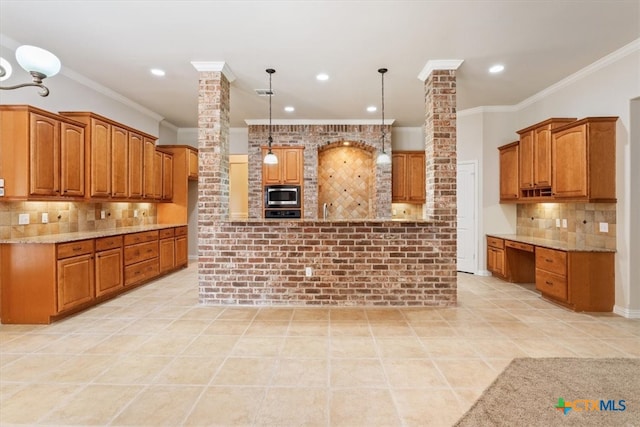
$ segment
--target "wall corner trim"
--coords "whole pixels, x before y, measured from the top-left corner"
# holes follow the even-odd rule
[[[202,72],[214,71],[218,72],[222,72],[230,83],[234,81],[236,77],[226,62],[222,61],[191,61],[191,63],[197,71]]]
[[[428,77],[434,70],[457,70],[464,61],[465,60],[459,59],[453,59],[451,60],[429,60],[426,64],[422,70],[418,75],[418,79],[424,82]]]
[[[622,306],[615,305],[613,309],[614,313],[629,319],[640,319],[640,309],[632,309],[621,307]]]

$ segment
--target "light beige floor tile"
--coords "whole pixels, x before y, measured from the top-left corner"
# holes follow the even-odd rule
[[[59,354],[79,354],[103,341],[112,335],[109,334],[67,334],[54,341],[49,346],[48,344],[36,351],[40,353]]]
[[[518,321],[518,319],[512,314],[512,310],[507,310],[500,308],[494,309],[474,309],[474,312],[478,314],[478,316],[484,320],[489,322],[496,321]]]
[[[473,360],[469,359],[461,360],[454,360],[438,359],[433,362],[442,373],[452,388],[486,388],[498,376],[486,363],[480,360]]]
[[[189,414],[195,401],[203,391],[203,387],[177,386],[157,386],[143,390],[114,420],[113,425],[159,426],[175,426],[180,425]]]
[[[387,384],[382,364],[378,359],[332,359],[330,363],[330,383],[331,387],[383,387]]]
[[[394,360],[387,360],[383,361],[384,367],[388,380],[392,387],[397,388],[402,388],[406,387],[413,388],[420,388],[447,387],[447,383],[441,373],[435,367],[432,361],[428,359],[396,359]]]
[[[327,389],[304,388],[269,388],[267,392],[264,402],[259,412],[254,425],[259,426],[326,426],[328,421],[328,414],[325,409],[328,401],[328,393]]]
[[[167,333],[177,335],[200,335],[210,324],[212,320],[206,319],[185,319],[181,318],[176,320],[167,326],[161,333],[165,334]]]
[[[152,356],[129,355],[121,357],[108,369],[96,378],[95,382],[105,384],[149,384],[168,364],[173,358],[162,356]]]
[[[300,309],[295,309],[293,315],[293,322],[306,321],[329,321],[331,312],[329,309],[321,308],[311,308],[307,309],[304,308]]]
[[[607,342],[597,339],[573,338],[568,338],[564,337],[560,342],[562,345],[580,357],[624,357],[629,356],[622,351],[612,346]]]
[[[491,367],[493,371],[499,374],[499,373],[503,372],[506,368],[513,360],[513,358],[485,358],[484,361]]]
[[[1,353],[0,356],[0,367],[1,367],[8,364],[13,362],[18,359],[24,356],[24,354],[20,353]]]
[[[259,309],[254,319],[256,321],[291,321],[294,311],[293,307],[292,308],[267,307]]]
[[[203,356],[207,355],[212,356],[221,356],[228,355],[240,337],[233,335],[201,335],[192,340],[192,341],[183,347],[182,355]]]
[[[477,339],[469,340],[469,345],[471,345],[475,352],[485,358],[507,358],[526,357],[527,353],[523,349],[518,346],[510,338],[498,338],[494,339],[483,338]]]
[[[169,324],[173,322],[173,319],[169,318],[160,319],[156,318],[143,318],[141,319],[137,319],[132,322],[119,331],[119,334],[140,335],[152,334],[157,333],[165,329]]]
[[[141,386],[134,386],[128,385],[124,386],[102,385],[98,385],[90,384],[65,403],[60,406],[46,416],[42,421],[47,424],[56,425],[107,425],[113,417],[114,417],[144,388]]]
[[[440,313],[441,309],[435,308],[413,308],[401,310],[406,320],[411,323],[420,322],[427,322],[444,321],[444,319]]]
[[[330,318],[331,322],[357,321],[367,321],[368,319],[367,315],[364,309],[360,308],[342,307],[340,308],[335,308],[330,310]]]
[[[303,358],[326,358],[328,355],[330,338],[326,337],[286,337],[281,353],[281,357],[286,358],[296,357]]]
[[[28,383],[6,382],[0,382],[0,408],[2,408],[2,403],[8,399],[8,398],[22,389],[28,386]],[[0,415],[0,422],[2,421],[2,417]],[[2,412],[0,409],[0,413]]]
[[[259,310],[254,308],[226,308],[217,318],[217,320],[251,320],[255,317]]]
[[[289,327],[287,334],[289,336],[329,336],[329,321],[293,321]]]
[[[423,338],[421,339],[428,355],[433,358],[477,358],[478,354],[473,345],[472,340],[455,337],[450,338]]]
[[[168,356],[173,356],[182,353],[185,349],[189,349],[190,344],[194,341],[194,337],[189,335],[179,335],[163,334],[161,335],[154,335],[134,349],[132,353],[143,355]]]
[[[576,357],[576,353],[573,352],[565,346],[563,345],[562,341],[552,341],[541,339],[528,339],[514,338],[513,341],[519,347],[530,357]]]
[[[140,346],[151,337],[148,335],[137,335],[117,334],[104,339],[90,347],[86,348],[85,353],[88,354],[124,354],[134,350]]]
[[[367,317],[370,322],[396,322],[405,321],[405,317],[398,309],[386,308],[377,309],[375,308],[367,308],[366,311]]]
[[[329,380],[328,360],[324,359],[280,359],[277,365],[275,374],[271,382],[274,386],[314,387],[327,387]]]
[[[427,351],[418,337],[378,337],[375,340],[379,355],[382,358],[424,358],[428,357]]]
[[[265,388],[251,387],[244,388],[240,387],[210,387],[205,390],[183,425],[196,427],[209,426],[247,426],[252,425],[257,416],[258,410],[262,404],[266,392]]]
[[[449,390],[435,389],[393,389],[392,393],[398,408],[399,413],[404,425],[409,426],[423,426],[427,425],[435,427],[448,427],[454,424],[464,412],[453,392]]]
[[[246,328],[245,335],[249,336],[272,337],[282,337],[287,335],[290,323],[289,321],[271,321],[255,320]]]
[[[330,426],[394,426],[401,425],[401,420],[397,412],[390,393],[388,389],[332,389],[330,399]]]
[[[545,337],[544,333],[539,329],[534,326],[518,321],[511,322],[501,321],[493,322],[489,322],[494,329],[499,333],[510,338],[540,338]]]
[[[65,355],[43,354],[27,354],[11,363],[0,367],[0,379],[3,381],[16,381],[21,382],[34,381],[38,378],[43,376],[59,366],[69,359],[70,356]]]
[[[63,335],[35,334],[28,334],[22,335],[15,333],[11,333],[12,338],[2,343],[2,353],[30,353],[51,345],[57,340],[63,338]]]
[[[241,335],[245,333],[250,324],[250,321],[242,320],[243,321],[223,320],[214,320],[203,332],[203,334],[214,335]]]
[[[269,384],[275,372],[277,364],[277,359],[255,358],[227,358],[212,381],[212,384],[216,385],[265,386]]]
[[[608,338],[601,340],[609,345],[625,353],[630,357],[640,357],[640,341],[636,338]]]
[[[176,385],[180,384],[189,385],[207,385],[211,380],[219,368],[224,363],[224,358],[218,357],[195,357],[179,356],[170,361],[166,366],[155,378],[153,382],[159,384],[171,384]]]
[[[267,336],[243,336],[238,339],[233,349],[231,354],[236,357],[275,357],[279,356],[285,341],[285,337]]]
[[[69,384],[32,384],[23,388],[6,399],[2,403],[0,420],[2,424],[14,424],[35,425],[39,419],[45,415],[55,407],[72,398],[74,393],[78,391],[77,386]]]
[[[406,322],[402,321],[377,321],[375,322],[371,322],[370,325],[372,333],[375,337],[382,337],[405,336],[414,336],[413,330]]]
[[[411,326],[417,336],[422,337],[452,337],[456,335],[456,332],[454,328],[450,326],[445,320],[439,321],[421,322],[411,323]]]
[[[78,356],[71,356],[63,363],[51,370],[41,378],[41,381],[55,383],[77,383],[79,384],[91,382],[118,361],[114,357],[106,355],[80,355]]]
[[[218,317],[220,313],[224,312],[224,307],[212,306],[197,306],[192,308],[183,315],[180,320],[192,319],[209,320],[213,320]]]
[[[352,322],[346,321],[332,321],[330,324],[330,336],[372,336],[370,327],[367,322],[356,321]]]
[[[330,358],[374,358],[378,356],[376,345],[372,337],[350,336],[337,336],[332,338],[331,339]]]

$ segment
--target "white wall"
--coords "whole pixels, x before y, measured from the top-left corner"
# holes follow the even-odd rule
[[[392,127],[391,134],[391,141],[392,151],[425,151],[425,142],[424,129],[421,127]]]
[[[640,257],[640,190],[640,174],[637,170],[640,160],[640,103],[637,99],[640,95],[640,38],[631,44],[513,107],[504,107],[502,112],[488,112],[484,110],[460,112],[458,120],[459,158],[478,156],[476,145],[480,139],[482,146],[481,170],[484,183],[481,187],[484,217],[481,234],[515,231],[515,210],[513,206],[499,204],[499,169],[497,147],[517,139],[515,131],[551,117],[618,116],[616,149],[617,213],[616,298],[614,312],[628,316],[640,317],[640,269],[637,261]],[[473,136],[481,132],[481,138]]]

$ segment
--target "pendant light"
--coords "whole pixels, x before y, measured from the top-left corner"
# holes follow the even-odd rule
[[[377,70],[381,75],[382,99],[381,106],[382,114],[381,141],[382,149],[376,160],[377,165],[381,165],[390,164],[391,160],[390,156],[385,152],[385,136],[386,136],[384,128],[384,74],[389,70],[386,68],[381,68]]]
[[[278,159],[276,155],[272,151],[272,145],[273,139],[271,133],[272,109],[272,105],[271,99],[273,94],[272,87],[272,75],[276,71],[270,68],[265,70],[269,75],[269,90],[268,94],[269,98],[269,126],[268,147],[268,151],[263,160],[263,164],[272,165],[278,164]]]

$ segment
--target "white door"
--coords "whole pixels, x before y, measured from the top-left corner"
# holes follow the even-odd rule
[[[457,270],[462,272],[475,273],[477,269],[477,204],[476,167],[477,163],[474,161],[467,161],[465,162],[459,162],[457,166]]]

